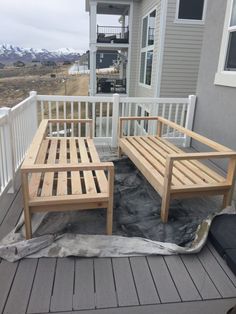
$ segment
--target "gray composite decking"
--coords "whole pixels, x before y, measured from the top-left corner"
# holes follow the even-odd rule
[[[172,256],[154,256],[115,258],[55,258],[23,259],[19,262],[11,263],[1,260],[0,265],[0,313],[20,314],[27,313],[47,313],[120,314],[147,314],[156,313],[165,314],[188,313],[219,314],[226,313],[229,308],[236,303],[236,278],[224,261],[215,250],[209,241],[199,254]],[[14,195],[7,194],[1,202],[0,219],[0,239],[9,232],[17,223],[23,207],[20,184]]]

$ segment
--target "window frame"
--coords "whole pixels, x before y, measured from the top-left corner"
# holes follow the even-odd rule
[[[179,14],[180,0],[176,0],[176,10],[174,23],[181,24],[189,24],[204,25],[206,16],[207,1],[209,0],[204,0],[203,11],[202,15],[202,19],[201,20],[191,19],[180,19],[178,18]]]
[[[222,36],[218,66],[217,73],[216,71],[214,82],[215,85],[219,85],[231,87],[236,87],[236,69],[234,70],[225,70],[226,61],[228,53],[228,49],[230,36],[230,30],[232,30],[232,28],[230,25],[231,18],[232,14],[233,4],[233,0],[228,0],[227,3],[225,16],[223,32]],[[234,27],[236,31],[236,26],[234,26]]]
[[[150,23],[150,14],[155,11],[155,22],[154,37],[155,39],[156,24],[156,19],[157,9],[158,8],[154,7],[147,13],[142,17],[141,27],[141,31],[140,50],[139,69],[139,74],[138,81],[140,86],[151,89],[152,87],[152,76],[153,72],[152,70],[151,73],[151,84],[146,84],[146,78],[147,60],[147,56],[148,52],[152,52],[152,69],[153,71],[153,63],[154,51],[155,41],[154,39],[154,43],[152,45],[148,45],[148,31]],[[142,47],[143,32],[143,22],[145,18],[149,18],[146,20],[148,21],[147,23],[146,42],[146,46],[144,47]],[[144,64],[144,70],[143,74],[144,80],[143,82],[140,81],[141,71],[141,57],[142,53],[145,53]]]

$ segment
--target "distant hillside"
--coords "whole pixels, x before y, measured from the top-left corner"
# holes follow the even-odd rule
[[[23,48],[11,45],[2,44],[1,46],[0,44],[0,62],[3,63],[12,63],[18,61],[28,62],[37,61],[41,62],[42,61],[54,61],[56,62],[68,60],[69,61],[74,61],[79,60],[80,56],[79,52],[73,49],[68,48],[64,48],[53,51],[50,51],[46,49]]]

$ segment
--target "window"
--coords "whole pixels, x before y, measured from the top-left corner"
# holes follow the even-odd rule
[[[218,68],[217,72],[215,76],[215,85],[222,85],[227,86],[236,87],[236,0],[228,0],[227,5],[225,17],[225,21],[222,39]]]
[[[205,4],[206,0],[178,0],[177,3],[176,17],[176,21],[186,23],[199,23],[203,22],[205,13]]]
[[[140,60],[140,75],[139,82],[142,84],[149,86],[151,85],[152,66],[153,58],[154,38],[155,24],[156,10],[153,10],[152,12],[143,18],[142,27],[141,51]]]

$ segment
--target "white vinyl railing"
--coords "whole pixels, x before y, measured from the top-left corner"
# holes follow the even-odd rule
[[[189,129],[192,129],[195,108],[196,96],[190,96],[187,98],[164,98],[122,97],[117,94],[108,97],[84,96],[71,96],[39,95],[35,92],[31,92],[29,97],[14,107],[12,108],[0,108],[0,196],[11,187],[14,187],[14,179],[16,174],[41,120],[46,118],[59,119],[78,119],[89,118],[93,119],[93,136],[96,143],[106,143],[117,148],[119,116],[161,116],[173,121]],[[62,128],[59,124],[54,124],[49,127],[49,135],[54,136],[84,136],[88,135],[88,128],[79,128],[77,123],[63,123]],[[127,121],[124,125],[124,133],[128,135],[151,134],[156,134],[156,124],[152,121],[148,121],[135,122]],[[165,127],[163,135],[177,144],[186,146],[190,146],[190,139],[184,135],[177,132],[169,127]]]
[[[0,109],[0,196],[11,187],[10,191],[14,191],[14,178],[22,162],[26,152],[34,136],[38,126],[37,121],[36,93],[32,92],[29,97],[11,109],[6,107]]]

